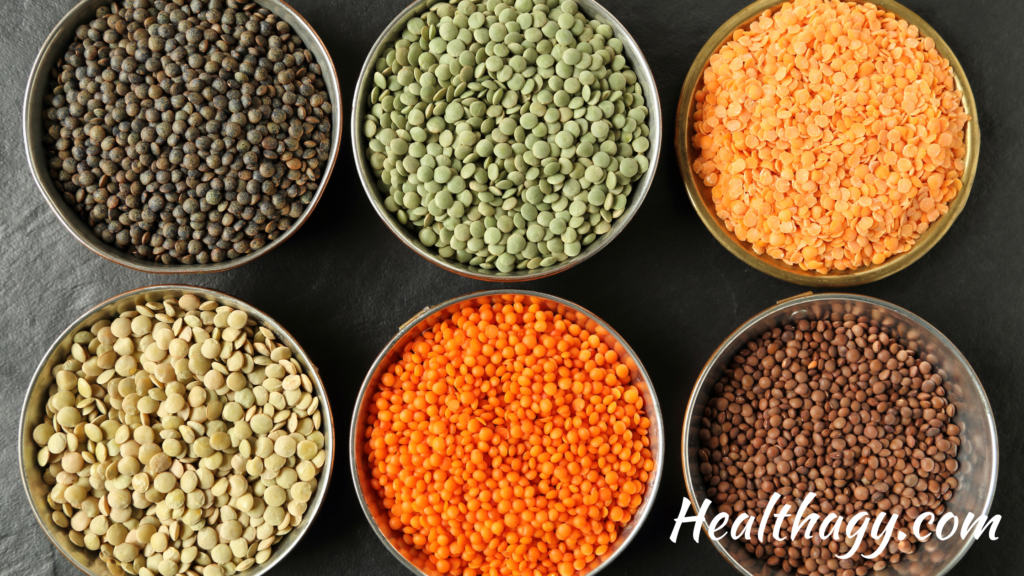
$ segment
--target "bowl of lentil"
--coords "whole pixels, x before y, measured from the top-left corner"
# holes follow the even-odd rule
[[[662,135],[660,103],[654,78],[637,44],[618,20],[594,0],[563,1],[428,0],[413,3],[393,20],[370,51],[356,87],[351,136],[357,169],[371,204],[390,230],[419,255],[453,273],[488,281],[524,281],[556,274],[588,259],[613,240],[633,218],[649,189],[658,161]]]
[[[371,528],[400,562],[415,574],[483,574],[505,565],[506,558],[521,563],[521,573],[595,574],[617,557],[634,538],[650,512],[661,479],[664,456],[663,425],[657,397],[643,366],[623,339],[595,315],[567,301],[540,293],[492,291],[468,295],[425,309],[402,327],[370,369],[357,399],[351,427],[350,456],[354,485]]]
[[[897,528],[911,534],[910,524],[926,511],[936,515],[923,529],[934,532],[936,520],[948,511],[964,521],[967,514],[987,515],[994,495],[998,469],[998,442],[992,410],[980,381],[965,358],[943,334],[913,313],[881,300],[850,294],[804,295],[782,301],[745,322],[718,347],[699,376],[688,405],[682,436],[682,456],[687,492],[693,502],[713,501],[708,520],[720,512],[760,517],[773,492],[783,497],[775,507],[802,501],[809,490],[817,496],[807,513],[850,517],[864,510],[872,522],[880,511],[901,516]],[[867,574],[929,576],[945,575],[967,552],[975,538],[928,539],[922,543],[913,535],[898,541],[896,530],[887,550],[874,559],[862,558],[879,546],[869,537],[848,560],[834,557],[849,551],[852,540],[789,538],[791,524],[785,524],[783,541],[734,540],[727,536],[712,543],[741,574],[768,576],[794,572],[846,576]]]
[[[233,0],[202,0],[183,4],[173,2],[82,0],[61,19],[44,43],[34,64],[25,95],[23,129],[26,152],[36,185],[65,228],[88,249],[113,262],[150,274],[218,272],[249,263],[293,235],[309,217],[323,194],[340,148],[342,99],[330,53],[306,20],[285,2],[274,0],[244,3]]]
[[[944,236],[966,204],[975,177],[980,144],[980,130],[974,97],[962,66],[941,36],[922,18],[896,1],[882,0],[872,4],[832,0],[800,0],[790,3],[760,0],[737,13],[712,35],[697,57],[685,81],[677,111],[676,154],[692,205],[715,238],[737,257],[758,270],[782,280],[810,286],[842,287],[868,283],[896,273],[922,257]]]
[[[22,481],[38,523],[60,552],[77,568],[93,576],[185,573],[218,576],[228,573],[265,574],[280,562],[307,533],[321,507],[333,470],[334,426],[324,384],[303,349],[283,327],[258,309],[221,292],[188,286],[162,285],[136,289],[101,303],[78,318],[54,341],[37,369],[26,394],[19,425]]]

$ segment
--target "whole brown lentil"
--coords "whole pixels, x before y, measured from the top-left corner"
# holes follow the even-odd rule
[[[46,97],[44,140],[53,181],[66,200],[101,239],[139,257],[168,264],[205,264],[235,258],[259,249],[290,228],[312,200],[330,152],[331,107],[318,64],[287,23],[255,3],[215,0],[127,0],[98,8],[95,19],[79,27],[71,44],[52,72],[51,90]]]
[[[794,325],[776,328],[747,343],[733,359],[703,412],[700,433],[700,471],[709,495],[721,513],[754,515],[758,526],[772,493],[782,495],[774,511],[789,503],[794,513],[808,492],[817,494],[808,512],[823,517],[832,512],[847,519],[864,510],[872,520],[881,512],[900,516],[887,550],[871,561],[861,555],[873,553],[878,544],[867,536],[854,556],[840,561],[854,540],[822,541],[816,527],[813,539],[791,538],[792,517],[783,521],[783,540],[757,541],[756,527],[746,545],[747,550],[773,567],[800,574],[854,576],[880,570],[914,552],[917,540],[909,527],[920,514],[929,511],[940,517],[958,484],[954,475],[961,430],[951,422],[956,410],[947,400],[943,372],[919,357],[913,345],[901,339],[877,321],[862,317],[834,314],[825,318],[801,320]],[[895,538],[900,529],[909,536],[904,542]]]

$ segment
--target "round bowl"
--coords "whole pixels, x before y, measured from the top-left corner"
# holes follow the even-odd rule
[[[773,10],[781,6],[782,0],[758,0],[727,20],[709,39],[697,56],[685,80],[678,105],[676,123],[676,154],[690,200],[699,216],[711,233],[727,250],[747,264],[766,274],[792,283],[815,287],[848,287],[880,280],[907,267],[922,257],[945,235],[966,204],[976,175],[980,144],[980,125],[975,100],[964,70],[949,46],[933,27],[910,9],[892,0],[877,0],[871,3],[896,15],[919,29],[921,34],[934,40],[936,49],[951,64],[956,82],[956,88],[963,93],[963,108],[971,118],[965,129],[965,168],[961,180],[964,187],[949,204],[948,212],[935,221],[910,250],[890,258],[881,264],[862,266],[856,270],[832,271],[826,274],[802,270],[798,266],[788,265],[765,254],[757,255],[747,242],[740,242],[733,232],[728,231],[716,213],[710,190],[693,172],[693,161],[701,155],[693,146],[693,117],[696,91],[703,86],[703,73],[712,55],[731,38],[733,32],[748,25],[766,10]]]
[[[953,497],[945,502],[946,510],[963,520],[968,512],[978,515],[987,515],[994,496],[998,469],[998,443],[992,409],[981,383],[968,362],[954,345],[938,330],[911,312],[882,300],[857,295],[836,293],[816,295],[803,295],[784,300],[755,316],[734,331],[718,348],[707,363],[699,376],[688,403],[682,434],[682,458],[687,492],[691,502],[701,503],[708,497],[700,471],[700,447],[699,433],[702,415],[716,384],[734,356],[751,340],[772,329],[795,324],[801,319],[836,313],[842,315],[850,314],[875,320],[899,334],[901,343],[932,363],[948,384],[946,399],[956,407],[956,423],[962,430],[962,443],[957,458],[960,465],[957,474],[959,485]],[[956,537],[942,542],[935,537],[919,545],[915,553],[880,572],[873,572],[881,576],[940,576],[949,572],[967,552],[975,540]],[[744,576],[783,576],[783,570],[771,568],[748,552],[743,544],[726,537],[712,543],[722,556]],[[703,525],[706,536],[711,514]]]
[[[589,311],[567,300],[536,292],[512,290],[479,292],[451,299],[435,306],[425,308],[403,325],[377,358],[368,372],[357,397],[351,423],[349,454],[354,486],[363,511],[374,532],[398,561],[414,574],[429,576],[443,576],[430,566],[424,566],[418,551],[404,542],[402,532],[390,529],[387,510],[381,504],[371,482],[368,460],[364,451],[365,427],[373,395],[381,376],[396,359],[400,358],[405,345],[437,323],[445,312],[457,311],[466,303],[482,304],[486,303],[522,301],[536,304],[560,314],[572,313],[611,348],[630,369],[632,383],[641,395],[651,425],[649,429],[650,449],[655,466],[648,479],[643,501],[635,514],[603,556],[596,559],[576,576],[596,574],[617,558],[635,537],[651,511],[662,477],[664,458],[664,427],[659,403],[649,377],[633,350],[609,325]]]
[[[409,20],[425,13],[440,0],[417,0],[396,16],[373,45],[362,68],[355,88],[350,131],[356,167],[364,189],[374,209],[393,234],[420,256],[444,269],[466,277],[487,281],[504,282],[525,281],[548,277],[573,267],[592,257],[620,234],[639,209],[650,188],[657,166],[662,140],[662,111],[654,77],[637,43],[620,22],[607,10],[594,0],[576,0],[580,11],[591,19],[609,25],[623,44],[625,57],[635,73],[642,88],[649,113],[647,122],[650,129],[649,168],[635,184],[624,213],[613,222],[610,230],[581,251],[577,256],[548,267],[504,273],[480,268],[441,258],[435,249],[424,246],[413,232],[398,222],[396,217],[384,207],[384,197],[377,189],[375,177],[366,154],[367,141],[361,128],[363,119],[367,116],[368,88],[372,87],[375,62],[384,54],[386,45],[400,39],[401,31]]]
[[[137,271],[155,274],[184,274],[217,272],[236,268],[257,259],[290,238],[309,218],[325,190],[340,149],[342,125],[342,99],[336,71],[329,52],[310,24],[288,4],[281,0],[257,0],[257,4],[269,10],[289,24],[319,64],[332,107],[331,117],[332,127],[330,155],[324,167],[320,183],[310,203],[288,229],[276,239],[260,249],[235,259],[206,265],[164,264],[130,255],[95,236],[90,228],[64,199],[63,194],[55,186],[49,172],[47,153],[42,142],[44,131],[43,113],[44,109],[43,96],[47,93],[51,69],[63,55],[78,26],[92,20],[98,7],[111,5],[111,0],[81,0],[59,22],[44,42],[33,64],[25,95],[23,110],[23,136],[26,154],[33,179],[45,200],[67,230],[83,245],[94,253],[110,261]]]
[[[330,405],[323,382],[307,354],[290,333],[262,311],[236,298],[214,290],[183,285],[155,285],[130,291],[104,301],[83,314],[70,324],[49,348],[34,373],[24,400],[18,428],[18,445],[22,453],[20,465],[21,480],[36,520],[56,548],[72,565],[90,576],[110,576],[110,572],[95,552],[76,546],[70,541],[67,531],[54,524],[47,500],[50,490],[36,461],[37,448],[32,438],[33,430],[45,416],[46,394],[52,381],[51,370],[69,354],[75,333],[101,319],[115,317],[122,312],[150,302],[190,294],[244,311],[261,326],[265,326],[274,332],[279,341],[291,348],[294,356],[304,367],[313,384],[323,417],[320,430],[325,438],[326,459],[319,476],[319,483],[300,525],[294,528],[275,546],[273,555],[266,563],[254,566],[243,573],[247,576],[259,576],[269,572],[282,561],[304,536],[319,512],[329,486],[333,469],[335,450],[335,431]]]

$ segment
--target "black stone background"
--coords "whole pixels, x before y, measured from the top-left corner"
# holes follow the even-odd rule
[[[75,0],[0,0],[0,393],[0,575],[72,575],[78,572],[55,550],[33,518],[18,475],[17,421],[21,403],[34,369],[51,342],[74,318],[103,300],[127,290],[158,283],[187,283],[226,291],[266,311],[294,334],[317,364],[329,390],[334,417],[339,428],[337,466],[325,506],[309,534],[274,575],[357,574],[370,576],[405,572],[373,534],[360,509],[347,462],[347,433],[353,402],[369,366],[401,324],[425,306],[474,291],[501,287],[452,275],[417,256],[390,233],[371,208],[354,168],[347,124],[342,149],[327,192],[309,221],[289,242],[243,268],[213,275],[157,276],[132,271],[94,256],[63,229],[32,182],[21,137],[21,105],[30,68],[42,41]],[[719,25],[747,4],[749,0],[675,1],[603,0],[636,39],[653,69],[665,114],[660,166],[647,200],[627,230],[596,257],[556,277],[514,286],[559,295],[594,311],[619,331],[644,362],[661,401],[667,432],[665,474],[654,510],[637,538],[605,574],[735,574],[703,534],[697,545],[685,527],[677,544],[668,539],[684,494],[679,441],[685,407],[698,372],[720,342],[745,320],[780,300],[806,290],[756,272],[728,253],[709,234],[688,201],[673,149],[674,113],[684,78],[700,48]],[[980,166],[969,203],[943,241],[916,264],[893,277],[849,291],[889,300],[922,316],[950,338],[968,358],[984,384],[995,412],[1003,461],[992,512],[1003,515],[999,541],[978,541],[951,575],[1022,574],[1024,511],[1019,475],[1024,469],[1024,384],[1017,370],[1024,359],[1024,271],[1020,252],[1024,243],[1024,144],[1024,39],[1024,3],[1017,0],[904,0],[946,39],[964,66],[979,106],[982,137]],[[290,0],[323,37],[338,69],[347,119],[360,66],[379,33],[406,4],[405,0]]]

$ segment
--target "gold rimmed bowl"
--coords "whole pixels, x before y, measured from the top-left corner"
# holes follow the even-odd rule
[[[683,85],[677,110],[675,140],[677,158],[689,197],[698,215],[712,234],[727,250],[747,264],[761,272],[782,280],[807,286],[836,288],[864,284],[882,279],[907,267],[925,255],[947,232],[966,205],[975,177],[979,158],[980,132],[976,103],[964,70],[947,43],[925,20],[905,6],[892,0],[877,0],[872,4],[893,14],[918,28],[922,37],[932,38],[939,54],[949,61],[955,80],[955,87],[963,93],[962,107],[971,119],[965,127],[965,144],[964,171],[961,177],[962,188],[948,206],[948,212],[940,216],[917,240],[910,250],[889,258],[881,264],[871,264],[851,270],[833,270],[825,274],[802,269],[795,265],[789,265],[766,254],[756,254],[748,242],[740,241],[725,225],[716,212],[711,190],[694,172],[693,167],[701,152],[693,146],[696,94],[704,86],[703,77],[711,57],[730,40],[736,30],[745,28],[766,10],[775,11],[784,4],[779,0],[759,0],[740,11],[721,26],[705,44],[692,65]]]

